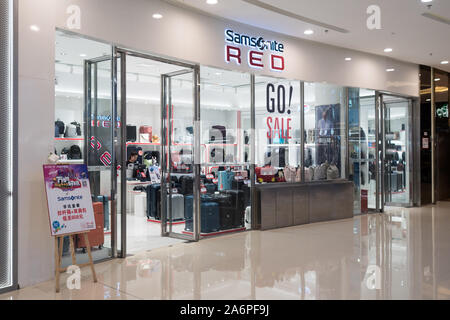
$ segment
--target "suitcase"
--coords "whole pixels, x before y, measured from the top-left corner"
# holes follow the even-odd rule
[[[96,229],[89,232],[88,235],[89,242],[91,247],[98,246],[99,249],[101,249],[104,243],[104,227],[103,220],[104,222],[103,213],[103,203],[99,202],[93,203],[94,215],[96,225]],[[76,248],[81,248],[86,249],[86,244],[84,240],[84,235],[77,235],[76,240]]]
[[[185,205],[184,196],[180,194],[172,194],[172,222],[175,221],[179,221],[185,219]],[[167,208],[169,208],[169,199],[171,198],[167,198]],[[167,217],[168,219],[169,221],[169,217]]]
[[[232,182],[234,179],[234,173],[230,171],[220,171],[218,175],[218,185],[219,183],[218,189],[219,191],[230,190],[232,187]]]
[[[210,152],[210,162],[213,163],[224,163],[225,161],[225,153],[223,148],[213,148]]]
[[[109,230],[110,217],[109,208],[109,197],[107,196],[97,196],[92,198],[94,202],[99,202],[103,203],[104,225],[105,230]]]
[[[212,199],[211,201],[215,202],[219,205],[220,221],[220,230],[228,230],[234,228],[234,218],[236,209],[233,203],[232,196],[227,194],[222,194],[218,195],[212,195]]]
[[[202,202],[201,207],[201,233],[209,233],[216,232],[220,230],[220,216],[219,205],[215,202]]]
[[[183,176],[179,178],[179,183],[181,187],[180,193],[186,196],[187,195],[192,195],[193,193],[193,177],[191,176]]]
[[[242,190],[225,190],[227,191],[223,191],[223,194],[231,196],[231,200],[230,201],[232,206],[234,210],[233,223],[233,227],[235,228],[239,228],[244,226],[244,221],[246,205],[245,200],[245,192]]]
[[[154,185],[149,185],[147,188],[147,217],[157,219],[157,206],[160,201],[160,193],[161,185],[159,184],[152,184]]]
[[[201,233],[208,233],[215,232],[220,230],[220,217],[219,206],[216,202],[212,202],[210,197],[206,196],[202,196],[201,209]],[[192,232],[193,230],[193,202],[194,198],[193,195],[185,196],[185,230]]]

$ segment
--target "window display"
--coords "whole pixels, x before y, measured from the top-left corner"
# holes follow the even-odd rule
[[[346,159],[346,109],[345,92],[344,88],[327,84],[319,83],[305,83],[305,104],[304,108],[305,116],[304,130],[305,138],[304,158],[305,164],[305,171],[310,173],[305,175],[305,179],[314,181],[325,180],[333,180],[346,177],[345,167]]]
[[[202,173],[201,189],[202,199],[202,233],[220,232],[230,230],[249,229],[251,225],[250,176],[250,163],[251,143],[250,139],[251,121],[250,95],[251,91],[250,80],[250,75],[206,67],[201,67],[201,113]],[[219,218],[215,223],[213,218],[215,209],[218,213]]]
[[[301,86],[300,81],[293,81],[275,78],[257,76],[255,80],[256,85],[255,89],[256,101],[255,109],[256,123],[256,177],[258,183],[293,182],[301,182],[302,178],[301,159],[301,102]]]

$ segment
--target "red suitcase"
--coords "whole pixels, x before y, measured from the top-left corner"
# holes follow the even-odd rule
[[[88,234],[90,245],[92,247],[98,246],[100,250],[104,243],[104,222],[103,203],[99,202],[95,202],[93,205],[96,228],[95,230],[91,230]],[[86,246],[83,235],[77,235],[76,246],[77,248],[81,248],[86,249]]]

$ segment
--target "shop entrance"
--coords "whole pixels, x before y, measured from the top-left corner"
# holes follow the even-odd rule
[[[195,124],[198,106],[198,66],[131,51],[124,49],[114,48],[118,58],[116,69],[117,88],[113,89],[117,94],[117,114],[123,124],[118,132],[116,157],[118,162],[117,197],[118,228],[120,235],[120,256],[167,246],[184,241],[197,241],[197,219],[195,199],[196,171],[200,167],[195,165],[195,139],[196,135]]]
[[[383,201],[383,205],[390,206],[400,206],[407,207],[412,206],[412,187],[411,183],[412,177],[412,116],[412,100],[407,98],[389,95],[381,95],[382,107],[381,114],[382,144],[383,148],[382,159],[382,184],[384,188],[382,193]]]

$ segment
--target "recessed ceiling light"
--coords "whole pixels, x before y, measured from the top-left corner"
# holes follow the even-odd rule
[[[393,68],[389,68],[385,70],[388,72],[393,72],[396,70]]]
[[[39,32],[40,30],[40,28],[36,25],[32,25],[31,24],[30,29],[35,32]]]
[[[435,81],[437,82],[441,80],[440,78],[436,78]]]
[[[393,49],[391,48],[387,48],[383,50],[385,51],[384,52],[388,53],[393,51]]]
[[[442,61],[441,64],[445,65],[450,63],[448,62],[450,61],[444,60],[446,61]]]
[[[310,29],[309,29],[305,31],[304,32],[305,35],[310,35],[314,34],[314,31]]]
[[[428,3],[434,1],[432,0],[421,0],[422,3]]]
[[[345,61],[350,61],[353,59],[349,57],[347,57],[346,56]]]
[[[155,19],[162,19],[163,17],[163,15],[159,13],[156,13],[151,16]]]
[[[79,57],[86,57],[87,55],[83,53],[79,55],[81,56]]]
[[[218,3],[218,0],[207,0],[206,3],[210,5],[214,5]]]
[[[430,102],[432,100],[430,99],[426,99],[426,102]]]

